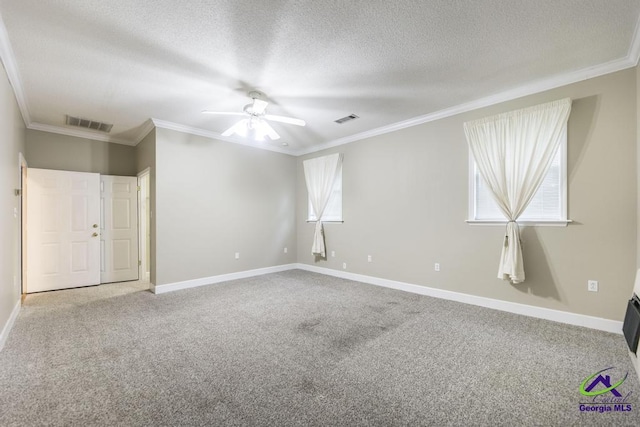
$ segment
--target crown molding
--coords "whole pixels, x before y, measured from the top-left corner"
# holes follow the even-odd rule
[[[10,83],[13,88],[14,94],[25,125],[28,127],[31,122],[31,118],[26,99],[21,78],[19,73],[17,64],[15,60],[15,56],[10,42],[7,30],[1,15],[0,16],[0,58],[4,66]]]
[[[636,24],[634,33],[632,38],[627,57],[632,63],[633,61],[633,66],[636,66],[638,64],[640,57],[640,15]]]
[[[134,140],[133,146],[138,144],[156,127],[152,119],[148,119],[143,125],[138,135]]]
[[[415,126],[501,103],[586,80],[626,69],[636,66],[640,52],[640,43],[637,30],[632,45],[632,49],[627,57],[611,61],[597,66],[589,67],[576,71],[555,76],[551,78],[538,81],[514,89],[434,112],[370,130],[324,143],[305,150],[301,150],[294,152],[298,156],[309,154],[353,142]]]
[[[217,132],[183,125],[153,118],[151,119],[156,128],[172,130],[193,135],[200,136],[207,138],[214,139],[251,147],[280,153],[290,155],[296,155],[293,150],[286,149],[264,145],[254,142],[232,137],[226,137]]]
[[[79,129],[74,129],[63,127],[33,122],[26,127],[29,129],[48,132],[58,134],[75,137],[99,141],[132,146],[137,144],[129,140],[111,137],[107,135],[97,134],[90,131],[86,131]]]

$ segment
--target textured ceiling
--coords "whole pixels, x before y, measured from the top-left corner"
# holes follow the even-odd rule
[[[201,110],[239,111],[250,101],[245,94],[255,87],[269,96],[268,113],[299,117],[308,123],[304,128],[276,123],[272,124],[283,139],[261,145],[282,150],[281,142],[287,142],[292,153],[305,152],[376,129],[518,89],[611,64],[614,69],[632,66],[636,26],[640,10],[640,0],[443,0],[439,1],[327,0],[252,1],[232,0],[18,0],[0,0],[0,12],[13,53],[2,61],[13,63],[20,82],[30,126],[64,131],[66,114],[115,124],[108,137],[135,145],[152,117],[164,126],[189,127],[215,136],[236,122],[239,117],[202,115]],[[353,113],[361,118],[339,125],[334,120]]]

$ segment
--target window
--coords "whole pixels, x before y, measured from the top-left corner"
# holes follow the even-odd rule
[[[550,223],[556,222],[566,224],[567,220],[566,185],[567,180],[566,165],[566,158],[567,136],[565,127],[563,140],[541,185],[523,214],[519,217],[518,222]],[[470,159],[470,185],[469,222],[489,223],[493,222],[504,223],[506,219],[498,207],[480,175],[474,161]]]
[[[335,180],[331,195],[322,217],[323,222],[342,222],[342,166],[340,166]],[[310,199],[308,197],[308,221],[317,221]]]

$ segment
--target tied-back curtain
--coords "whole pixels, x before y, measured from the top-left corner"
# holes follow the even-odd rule
[[[498,273],[498,278],[516,283],[524,282],[525,277],[519,228],[516,221],[524,211],[540,186],[560,145],[571,109],[571,100],[568,98],[465,123],[464,129],[469,146],[479,172],[486,184],[500,209],[508,220]]]
[[[322,217],[331,195],[336,177],[342,166],[343,154],[337,153],[332,155],[307,160],[303,162],[306,184],[309,196],[314,213],[317,220],[316,223],[313,243],[312,248],[312,254],[324,257],[326,256],[325,249],[324,235],[322,221]]]

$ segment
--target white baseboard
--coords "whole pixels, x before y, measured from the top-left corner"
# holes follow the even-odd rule
[[[622,322],[618,321],[562,311],[500,300],[423,286],[358,274],[300,263],[294,263],[202,278],[160,285],[152,286],[151,291],[158,294],[239,279],[296,269],[304,270],[365,283],[443,299],[455,301],[532,317],[599,330],[618,334],[622,334]]]
[[[18,316],[21,307],[21,303],[20,299],[18,299],[10,316],[3,328],[0,334],[0,351],[2,350],[5,344],[9,334]]]
[[[438,298],[460,302],[542,319],[620,334],[622,334],[622,322],[601,318],[539,307],[466,294],[380,278],[298,263],[296,268],[304,270],[365,283]]]
[[[156,285],[151,290],[156,294],[158,294],[212,284],[262,275],[290,270],[297,268],[297,264],[286,264],[284,265],[274,266],[226,274],[178,282],[168,284]]]

